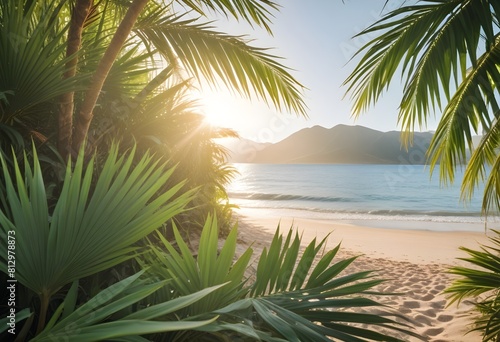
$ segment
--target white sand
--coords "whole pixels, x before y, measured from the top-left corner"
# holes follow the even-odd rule
[[[368,270],[378,270],[381,279],[392,279],[376,288],[387,292],[405,293],[398,296],[384,296],[377,299],[390,305],[401,313],[414,320],[415,331],[431,341],[469,342],[482,340],[479,333],[465,334],[470,330],[472,305],[466,302],[448,307],[446,298],[441,291],[449,286],[454,278],[445,272],[450,265],[465,264],[455,258],[468,256],[465,252],[459,250],[460,245],[476,249],[479,243],[488,244],[487,236],[483,233],[463,232],[437,232],[421,230],[406,230],[365,227],[340,223],[303,219],[239,216],[240,243],[243,247],[253,241],[257,256],[264,246],[269,244],[279,222],[284,233],[292,226],[303,234],[303,243],[306,244],[315,237],[322,238],[329,234],[328,246],[332,247],[342,242],[342,252],[344,256],[361,255],[351,267],[351,271]],[[408,339],[408,341],[417,341],[417,339]]]

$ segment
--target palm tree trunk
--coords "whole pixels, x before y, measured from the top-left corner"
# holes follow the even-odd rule
[[[76,54],[80,50],[83,27],[89,13],[90,9],[93,4],[93,0],[77,0],[71,18],[70,26],[68,32],[66,55],[67,57],[74,56],[66,64],[67,69],[64,74],[64,79],[73,77],[76,73],[76,68],[78,61]],[[58,140],[57,144],[58,150],[65,161],[67,159],[71,148],[71,139],[73,122],[74,98],[74,92],[72,91],[62,95],[60,99],[60,104],[58,122]]]
[[[82,105],[76,118],[76,122],[73,140],[73,150],[78,151],[82,145],[86,138],[93,115],[93,110],[108,74],[117,56],[121,50],[137,19],[148,0],[134,0],[116,31],[92,78],[91,85],[87,92]]]

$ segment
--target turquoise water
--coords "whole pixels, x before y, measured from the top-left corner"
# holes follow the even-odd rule
[[[460,184],[463,172],[458,172],[455,184],[451,186],[442,186],[439,181],[437,172],[431,179],[429,168],[421,165],[348,165],[302,164],[298,165],[256,164],[233,164],[240,174],[228,188],[229,198],[243,210],[260,210],[276,216],[289,216],[316,219],[340,220],[355,223],[362,221],[370,221],[379,226],[388,221],[398,221],[448,224],[452,223],[469,224],[463,230],[474,230],[483,229],[485,219],[481,215],[482,188],[478,189],[472,201],[465,203],[460,200]],[[498,217],[488,217],[489,222],[498,223]],[[428,225],[429,229],[440,225]]]

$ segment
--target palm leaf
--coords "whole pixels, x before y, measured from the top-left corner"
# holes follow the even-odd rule
[[[268,53],[263,49],[250,46],[239,37],[230,36],[213,30],[207,24],[196,24],[194,19],[185,19],[171,15],[152,17],[139,22],[134,29],[137,35],[148,45],[153,45],[162,55],[168,61],[175,64],[176,58],[198,79],[204,79],[216,86],[220,80],[226,86],[247,97],[251,97],[252,93],[279,109],[284,109],[305,115],[305,106],[300,94],[302,87],[285,68],[278,62],[276,57]]]
[[[500,282],[500,231],[493,230],[494,236],[490,237],[491,245],[486,246],[482,245],[479,250],[475,250],[461,247],[470,257],[460,259],[472,265],[470,267],[458,266],[450,268],[449,272],[459,277],[444,292],[450,295],[450,305],[455,302],[459,303],[466,298],[471,298],[479,314],[474,318],[476,327],[472,330],[480,331],[483,335],[483,341],[496,341],[500,333],[500,293],[498,285]]]
[[[49,2],[43,10],[44,14],[40,16],[40,10],[38,2],[30,2],[30,6],[25,9],[23,0],[2,2],[0,12],[2,25],[0,27],[0,49],[2,53],[0,57],[0,90],[16,89],[14,94],[10,96],[1,117],[2,122],[12,123],[13,118],[38,112],[37,108],[42,104],[54,100],[58,96],[69,91],[83,88],[81,82],[89,75],[82,75],[73,78],[63,79],[63,75],[69,58],[64,58],[65,46],[62,42],[67,30],[67,26],[57,26],[54,20],[62,10],[62,3],[58,6],[56,1]]]
[[[16,161],[14,179],[8,172],[2,157],[9,213],[0,212],[0,224],[4,235],[9,230],[15,230],[17,243],[16,276],[19,282],[41,295],[49,297],[65,284],[108,268],[130,258],[134,249],[132,244],[150,233],[164,222],[181,211],[191,197],[190,193],[181,194],[174,201],[173,197],[182,185],[181,183],[162,194],[157,194],[174,170],[165,171],[164,166],[158,166],[149,155],[143,156],[137,164],[133,166],[134,150],[118,159],[118,146],[113,146],[94,187],[91,186],[94,166],[93,159],[85,168],[83,153],[80,153],[74,166],[68,163],[62,191],[54,210],[53,215],[49,216],[45,191],[39,163],[35,152],[33,169],[29,166],[29,162],[25,160],[25,171],[21,172]],[[7,248],[2,248],[0,268],[5,273],[7,266]]]
[[[418,126],[423,127],[434,112],[444,111],[428,152],[432,172],[440,164],[440,177],[443,182],[454,181],[455,167],[467,161],[467,149],[472,150],[472,136],[482,128],[487,135],[473,156],[462,185],[464,199],[470,198],[475,186],[486,178],[487,167],[495,164],[494,150],[498,147],[496,122],[500,108],[498,101],[500,78],[498,63],[500,56],[498,28],[500,9],[499,3],[494,1],[452,0],[424,0],[412,5],[402,7],[390,12],[377,22],[363,31],[359,35],[377,35],[358,51],[357,55],[364,53],[354,70],[344,83],[354,102],[353,111],[358,115],[376,102],[394,79],[397,72],[401,71],[403,87],[403,97],[400,104],[399,121],[405,133],[410,133]],[[497,172],[491,172],[483,201],[483,212],[499,209]],[[406,134],[406,144],[410,141],[411,134]]]
[[[128,336],[136,336],[155,333],[197,328],[210,323],[216,318],[204,321],[153,321],[153,319],[166,315],[193,304],[219,287],[207,288],[191,295],[178,298],[169,302],[161,303],[138,310],[130,315],[107,322],[106,319],[124,308],[136,303],[165,285],[165,281],[149,284],[138,279],[145,271],[141,271],[105,289],[53,326],[49,326],[31,341],[51,341],[55,338],[76,341],[99,341],[113,339]]]
[[[202,0],[178,0],[176,1],[186,5],[201,15],[206,15],[206,14],[202,7],[206,7],[212,10],[223,14],[226,16],[229,14],[238,19],[242,18],[247,21],[251,26],[254,23],[265,28],[271,34],[271,29],[269,25],[271,23],[272,11],[277,10],[279,5],[273,1],[267,0],[246,0],[242,1],[226,0],[214,0],[210,1]]]
[[[460,82],[466,73],[464,57],[467,53],[473,66],[476,62],[476,53],[481,32],[486,32],[488,39],[492,40],[492,14],[488,2],[481,3],[457,0],[448,1],[440,0],[427,0],[411,6],[404,6],[391,12],[358,35],[381,34],[361,48],[357,53],[366,52],[345,83],[355,102],[353,109],[358,114],[375,102],[392,81],[399,66],[403,68],[404,90],[399,119],[405,130],[413,130],[415,124],[423,125],[436,105],[441,106],[441,90],[449,99],[451,81]],[[465,34],[455,34],[461,31]]]
[[[153,264],[151,271],[157,278],[172,278],[171,296],[187,295],[208,287],[223,284],[227,284],[189,308],[189,316],[199,315],[210,312],[244,297],[247,291],[243,289],[244,275],[252,254],[252,249],[248,249],[236,262],[233,261],[236,247],[237,230],[236,226],[232,229],[220,251],[218,247],[219,232],[217,218],[209,216],[206,221],[200,239],[197,257],[193,256],[191,251],[174,225],[174,232],[177,249],[160,234],[159,236],[165,248],[152,247],[155,255],[147,259],[144,265]],[[166,250],[166,253],[161,250]]]
[[[500,57],[500,40],[497,40],[496,44],[478,60],[477,65],[472,68],[463,82],[444,110],[443,116],[429,147],[429,152],[432,167],[439,163],[441,179],[453,181],[455,167],[466,161],[466,147],[473,151],[472,140],[472,128],[477,134],[480,125],[487,130],[492,126],[489,112],[491,108],[496,114],[499,110],[495,97],[496,93],[494,84],[500,84],[500,73],[497,67],[497,62]],[[465,180],[477,184],[477,178]]]
[[[251,286],[247,298],[241,299],[215,311],[221,317],[218,321],[197,330],[222,333],[227,330],[253,339],[256,335],[262,341],[328,341],[332,338],[344,341],[366,341],[364,338],[377,341],[402,341],[399,339],[376,331],[372,327],[380,327],[397,333],[422,338],[408,329],[410,325],[396,322],[395,318],[406,320],[403,316],[380,303],[361,296],[371,293],[373,287],[380,284],[382,280],[374,279],[371,271],[341,275],[356,258],[351,258],[331,263],[339,250],[339,246],[321,256],[320,253],[326,242],[326,238],[317,243],[315,239],[300,253],[301,240],[297,233],[290,230],[286,236],[282,236],[278,231],[274,236],[269,249],[264,249],[257,267],[255,281]],[[361,309],[368,310],[374,307],[383,307],[387,310],[373,314],[356,311]],[[363,328],[364,323],[371,328]]]

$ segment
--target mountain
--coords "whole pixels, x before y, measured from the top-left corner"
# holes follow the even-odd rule
[[[245,158],[239,158],[237,162],[269,163],[321,163],[344,164],[425,164],[425,154],[432,137],[432,133],[415,133],[412,146],[409,146],[407,150],[401,145],[400,132],[393,131],[389,132],[382,132],[361,126],[338,125],[329,129],[319,126],[303,129],[274,144],[264,145],[248,141],[240,146],[240,151],[246,151]],[[242,153],[238,153],[238,157],[243,157]],[[236,162],[232,157],[230,161]]]

